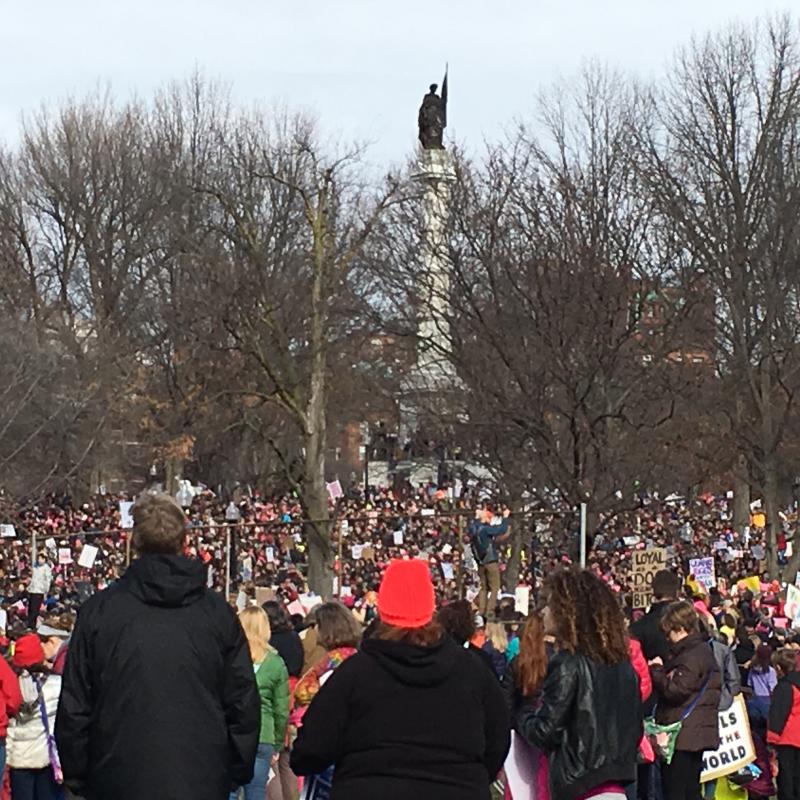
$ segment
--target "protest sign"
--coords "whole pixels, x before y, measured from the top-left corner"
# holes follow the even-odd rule
[[[359,560],[362,558],[364,547],[364,545],[353,545],[351,548],[351,555],[354,560]]]
[[[401,530],[396,530],[393,534],[393,540],[395,545],[402,545],[404,540],[403,531]]]
[[[95,562],[98,552],[98,547],[91,545],[85,544],[78,559],[78,565],[85,568],[91,568]],[[59,556],[61,552],[59,549]]]
[[[748,589],[757,594],[760,590],[760,578],[757,576],[750,576],[739,581],[738,583],[744,586],[744,589]]]
[[[420,511],[421,516],[426,517],[430,517],[435,515],[435,509],[425,508]]]
[[[445,580],[449,581],[454,579],[454,571],[453,564],[448,562],[442,562],[441,567],[442,573]]]
[[[800,613],[800,588],[792,584],[788,584],[786,590],[786,600],[784,608],[784,613],[787,618],[793,621],[795,621]]]
[[[53,538],[48,538],[45,542],[45,547],[49,550],[56,550],[57,548],[56,540]]]
[[[275,599],[275,595],[274,590],[270,587],[255,587],[255,595],[256,603],[260,608],[265,603]]]
[[[326,486],[330,499],[334,502],[343,496],[343,492],[340,481],[338,480],[328,483],[327,482]]]
[[[747,712],[742,696],[737,694],[731,707],[725,711],[719,712],[718,718],[720,737],[720,746],[714,751],[706,751],[703,755],[703,770],[701,774],[701,784],[733,773],[755,761],[756,756],[750,730]]]
[[[119,505],[120,521],[120,527],[123,529],[132,529],[134,524],[133,518],[131,512],[133,503],[129,501],[120,501]]]
[[[0,537],[5,538],[12,538],[16,536],[15,526],[11,524],[2,524],[0,527]]]
[[[690,559],[689,564],[690,573],[693,574],[697,582],[706,589],[710,589],[716,585],[715,570],[715,566],[713,557],[700,558]]]
[[[266,557],[267,563],[274,563],[275,559],[274,552],[274,547],[266,547]]]
[[[539,751],[532,747],[520,736],[512,730],[511,737],[511,745],[504,766],[508,788],[512,797],[527,798],[537,797],[537,784],[536,769],[540,762]]]
[[[765,557],[765,549],[760,545],[754,545],[751,549],[751,553],[754,558],[759,561],[763,560]]]
[[[631,555],[632,561],[633,608],[646,608],[652,603],[652,584],[653,578],[658,571],[666,568],[666,552],[664,548],[653,548],[644,550],[634,550]]]
[[[287,606],[287,610],[290,615],[299,615],[305,618],[306,614],[306,611],[302,604],[297,600],[295,600]]]
[[[73,563],[70,547],[65,548],[58,548],[58,563],[61,565],[68,565]]]
[[[517,586],[515,590],[515,611],[522,614],[523,616],[527,616],[529,612],[530,598],[530,587],[526,586]]]
[[[362,552],[362,558],[368,561],[375,561],[375,552],[373,546],[364,546]]]

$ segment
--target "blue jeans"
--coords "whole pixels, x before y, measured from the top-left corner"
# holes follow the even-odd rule
[[[244,800],[265,800],[271,762],[274,749],[272,745],[258,743],[253,780],[243,788],[244,794]],[[238,796],[238,791],[231,793],[230,800],[237,800]]]
[[[61,800],[63,793],[61,788],[54,780],[51,766],[40,769],[21,769],[11,768],[10,773],[11,788],[13,800]]]

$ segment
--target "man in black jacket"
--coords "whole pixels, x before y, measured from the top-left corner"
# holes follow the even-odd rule
[[[133,545],[139,555],[120,581],[86,601],[80,612],[67,659],[56,724],[56,737],[67,788],[89,800],[141,800],[148,797],[163,800],[225,800],[234,786],[247,784],[252,777],[260,724],[260,705],[248,646],[235,614],[222,597],[207,589],[204,565],[181,555],[186,532],[184,513],[167,496],[143,496],[134,507]]]
[[[637,640],[641,645],[645,658],[649,661],[658,657],[665,663],[670,656],[670,643],[660,627],[661,619],[667,607],[676,600],[680,586],[679,578],[671,570],[660,570],[655,574],[652,585],[653,594],[655,599],[649,610],[645,615],[630,626],[631,637]]]

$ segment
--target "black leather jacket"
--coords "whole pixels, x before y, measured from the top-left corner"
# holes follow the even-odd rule
[[[638,678],[629,660],[613,665],[596,664],[581,653],[560,652],[551,660],[544,684],[542,704],[535,709],[528,704],[516,713],[516,730],[531,744],[542,749],[549,755],[551,794],[559,800],[572,800],[599,786],[609,783],[625,785],[635,780],[638,745],[642,735],[641,707]]]

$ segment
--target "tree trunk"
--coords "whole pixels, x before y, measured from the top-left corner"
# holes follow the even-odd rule
[[[767,567],[770,579],[778,578],[777,539],[777,533],[780,522],[779,515],[778,490],[778,476],[777,463],[774,454],[770,454],[765,460],[764,469],[764,497],[765,511],[767,519],[766,538]]]
[[[167,456],[165,463],[165,476],[164,489],[165,493],[173,497],[175,496],[178,490],[178,480],[182,477],[183,465],[183,460],[175,456]]]
[[[522,502],[514,501],[511,506],[513,512],[510,523],[511,529],[511,536],[510,540],[511,550],[503,576],[503,585],[506,592],[513,594],[518,584],[521,565],[521,556],[526,537],[527,521],[522,510]]]
[[[310,521],[306,528],[306,540],[308,544],[308,581],[310,590],[325,598],[333,598],[333,554],[325,477],[326,433],[326,377],[327,356],[326,272],[328,267],[327,238],[327,183],[320,192],[314,226],[314,269],[311,291],[311,321],[310,340],[312,357],[308,399],[305,416],[305,465],[303,486],[304,506]]]
[[[308,521],[304,530],[308,551],[308,584],[311,591],[327,599],[333,598],[333,551],[331,546],[330,523],[324,472],[324,442],[324,434],[312,431],[306,438],[305,478],[303,484],[303,505]]]
[[[733,520],[734,528],[737,533],[742,534],[745,527],[749,524],[750,514],[751,491],[749,482],[746,476],[747,464],[745,455],[740,455],[738,461],[738,465],[734,480],[734,497]]]

